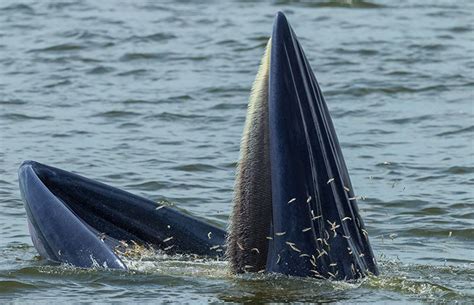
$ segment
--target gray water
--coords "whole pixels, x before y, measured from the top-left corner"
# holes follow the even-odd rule
[[[68,1],[1,0],[0,11],[0,301],[33,302],[114,302],[284,302],[288,301],[362,303],[474,302],[474,164],[473,160],[474,2],[470,1],[170,1]],[[166,200],[225,229],[231,206],[233,180],[250,87],[272,27],[273,17],[278,9],[285,12],[301,42],[323,90],[335,124],[356,192],[366,199],[359,202],[382,275],[350,284],[346,283],[263,275],[229,276],[225,262],[149,253],[129,261],[131,271],[87,270],[50,264],[39,257],[30,240],[16,172],[22,160],[31,159],[78,173],[157,201]]]

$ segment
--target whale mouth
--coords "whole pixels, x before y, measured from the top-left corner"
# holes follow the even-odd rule
[[[102,267],[127,269],[118,252],[124,244],[135,243],[161,249],[168,253],[189,253],[220,258],[225,252],[233,272],[267,272],[298,276],[348,280],[360,278],[370,273],[379,274],[365,227],[358,211],[357,202],[333,124],[324,97],[298,40],[283,13],[277,13],[273,31],[252,90],[241,147],[241,154],[234,190],[233,211],[230,219],[228,236],[223,230],[176,210],[87,178],[56,168],[31,161],[24,162],[19,169],[20,189],[27,213],[29,229],[34,244],[40,255],[52,261],[66,263],[79,267]]]
[[[320,88],[297,38],[284,15],[278,12],[275,20],[273,32],[252,90],[241,148],[241,154],[235,186],[234,207],[230,222],[227,246],[227,255],[234,272],[272,272],[290,275],[329,278],[339,280],[360,278],[369,273],[379,274],[365,227],[358,211],[357,202],[332,121]]]

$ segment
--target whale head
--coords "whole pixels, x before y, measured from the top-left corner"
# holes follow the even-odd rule
[[[376,262],[369,242],[368,235],[358,211],[357,202],[333,124],[323,95],[302,48],[296,36],[283,13],[278,13],[275,18],[272,35],[268,42],[257,76],[252,88],[240,150],[240,159],[236,176],[232,214],[230,220],[226,254],[233,272],[266,272],[297,276],[350,280],[362,277],[369,273],[378,274]]]

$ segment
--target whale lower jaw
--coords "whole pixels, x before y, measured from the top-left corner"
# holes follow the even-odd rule
[[[289,275],[348,280],[362,277],[370,273],[379,274],[363,222],[359,214],[353,190],[331,118],[322,93],[297,38],[283,14],[279,13],[276,18],[273,32],[252,89],[241,147],[241,152],[234,192],[234,206],[230,221],[227,243],[227,255],[233,272],[273,272]]]

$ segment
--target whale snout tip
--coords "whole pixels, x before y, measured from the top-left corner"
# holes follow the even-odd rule
[[[37,162],[33,160],[25,160],[20,164],[19,168],[25,167],[32,166],[36,164],[37,164]]]
[[[275,14],[275,18],[278,18],[276,19],[281,18],[285,18],[286,20],[286,18],[283,12],[281,11],[277,11],[276,16]]]
[[[278,11],[275,16],[274,21],[274,25],[287,25],[288,23],[287,19],[285,15],[282,11]]]
[[[31,160],[24,160],[20,165],[18,169],[18,172],[20,180],[21,182],[22,176],[21,174],[26,172],[26,171],[34,166],[38,162]]]
[[[36,172],[36,171],[40,166],[41,164],[36,161],[32,160],[24,160],[20,165],[18,169],[18,173],[21,174],[21,173],[28,172],[28,169],[30,169]],[[20,175],[20,179],[21,179],[21,175]]]

